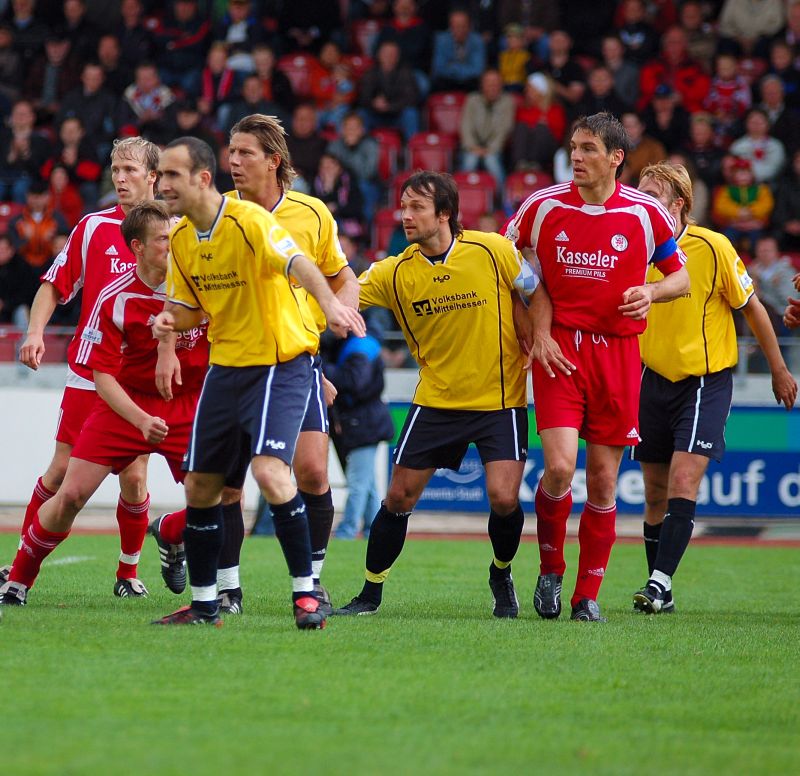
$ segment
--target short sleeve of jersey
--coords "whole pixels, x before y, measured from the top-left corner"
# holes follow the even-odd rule
[[[665,276],[681,269],[686,264],[686,257],[675,240],[674,233],[675,224],[671,217],[662,206],[648,208],[651,218],[655,246],[650,260]]]
[[[327,277],[334,277],[349,263],[340,244],[338,236],[338,228],[335,220],[326,206],[320,212],[321,220],[320,240],[318,246],[316,260],[317,266],[322,274]]]
[[[374,263],[358,277],[359,289],[359,307],[362,309],[374,306],[378,306],[390,308],[393,297],[392,292],[392,279],[393,271],[396,265],[396,260],[386,259]]]
[[[113,321],[111,312],[116,296],[101,305],[99,316],[92,316],[89,323],[84,327],[80,335],[81,342],[76,361],[91,369],[116,376],[119,372],[121,361],[121,350],[123,342],[123,334]],[[96,326],[89,325],[96,321]]]
[[[748,273],[746,267],[729,240],[724,239],[719,246],[722,293],[732,308],[739,309],[745,306],[754,292],[753,282]]]
[[[58,292],[61,304],[69,302],[76,295],[83,285],[84,260],[83,253],[83,240],[85,232],[85,220],[81,220],[72,231],[62,250],[58,255],[49,269],[40,279],[52,283]]]
[[[167,299],[171,302],[193,309],[199,309],[199,302],[180,263],[177,257],[180,256],[180,249],[173,239],[168,262],[166,284]]]

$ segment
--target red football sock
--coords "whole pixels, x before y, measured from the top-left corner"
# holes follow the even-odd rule
[[[159,532],[163,540],[174,545],[183,544],[183,532],[186,526],[186,508],[178,511],[164,515],[159,525]]]
[[[121,550],[116,579],[131,579],[137,577],[137,568],[148,525],[148,513],[150,498],[148,493],[145,500],[139,504],[129,504],[120,496],[117,507],[116,516],[120,533],[120,542]]]
[[[584,597],[596,601],[616,536],[615,524],[616,514],[616,504],[605,508],[598,508],[586,501],[580,522],[579,531],[579,543],[580,547],[578,573],[575,592],[570,601],[573,607]]]
[[[540,554],[540,574],[544,575],[552,573],[563,575],[566,567],[564,556],[564,551],[567,523],[573,505],[571,488],[559,497],[553,497],[544,490],[540,482],[537,488],[535,496],[535,507],[537,518],[537,536]]]
[[[21,583],[28,588],[32,587],[39,573],[42,562],[70,533],[54,533],[43,528],[39,521],[38,513],[35,513],[31,524],[22,538],[22,545],[15,557],[9,577],[9,581]]]
[[[38,512],[42,505],[56,494],[47,488],[43,483],[41,476],[38,479],[30,500],[26,508],[24,519],[20,533],[20,547],[23,535],[24,536],[33,521],[34,517]]]

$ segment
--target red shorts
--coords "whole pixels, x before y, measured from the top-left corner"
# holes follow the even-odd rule
[[[55,437],[56,441],[74,446],[78,439],[83,425],[93,409],[98,396],[94,390],[86,390],[67,386],[64,390],[60,407],[59,416]]]
[[[182,482],[185,475],[181,468],[190,435],[199,393],[180,394],[168,402],[157,396],[125,390],[138,406],[150,415],[162,418],[169,428],[168,434],[160,444],[152,445],[145,440],[140,430],[115,413],[104,401],[100,400],[86,421],[79,438],[72,451],[72,456],[105,466],[110,466],[116,475],[142,454],[159,453],[165,457],[176,482]]]
[[[580,437],[589,442],[612,446],[636,445],[639,441],[639,423],[638,419],[641,363],[637,336],[615,337],[592,334],[554,326],[552,332],[563,353],[578,369],[569,377],[555,369],[556,378],[549,377],[538,362],[534,362],[532,375],[535,411],[538,431],[559,427],[577,428]]]

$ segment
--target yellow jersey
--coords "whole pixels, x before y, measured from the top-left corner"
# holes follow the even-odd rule
[[[225,366],[272,365],[290,360],[304,352],[315,354],[318,348],[318,331],[304,294],[297,294],[287,275],[290,259],[303,253],[289,233],[272,215],[256,204],[224,197],[210,231],[199,233],[185,216],[171,229],[167,284],[167,296],[170,301],[194,309],[202,309],[209,318],[208,338],[211,345],[210,363]]]
[[[359,277],[361,307],[380,306],[390,308],[401,326],[407,343],[420,369],[420,379],[413,398],[414,403],[439,409],[478,410],[484,411],[526,406],[526,374],[512,319],[512,290],[527,285],[526,295],[533,292],[532,271],[511,242],[501,235],[474,231],[465,231],[453,241],[443,260],[433,262],[413,243],[400,255],[376,262]]]
[[[643,362],[649,368],[673,382],[692,376],[702,376],[734,366],[739,358],[732,310],[744,307],[754,293],[753,284],[742,261],[730,241],[722,234],[694,225],[688,225],[678,238],[678,244],[687,257],[686,265],[690,278],[690,292],[670,302],[653,304],[649,311],[647,329],[640,336],[640,349]],[[647,275],[647,283],[659,280],[664,276],[651,265]]]
[[[289,191],[283,193],[277,204],[270,211],[284,228],[288,230],[305,256],[315,263],[320,272],[327,278],[335,277],[348,263],[338,238],[338,227],[328,207],[319,199],[299,192]],[[314,316],[319,332],[325,331],[327,325],[325,316],[315,299],[297,283],[292,281],[297,293],[305,297]],[[231,190],[226,196],[241,199],[239,192]]]

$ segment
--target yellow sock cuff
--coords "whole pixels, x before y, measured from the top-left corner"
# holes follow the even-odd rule
[[[492,561],[496,567],[500,569],[505,569],[511,565],[511,561],[506,562],[498,560],[495,556]]]
[[[389,574],[390,569],[386,569],[385,571],[378,573],[373,573],[368,570],[365,571],[365,576],[366,580],[373,583],[380,584],[384,583]]]

